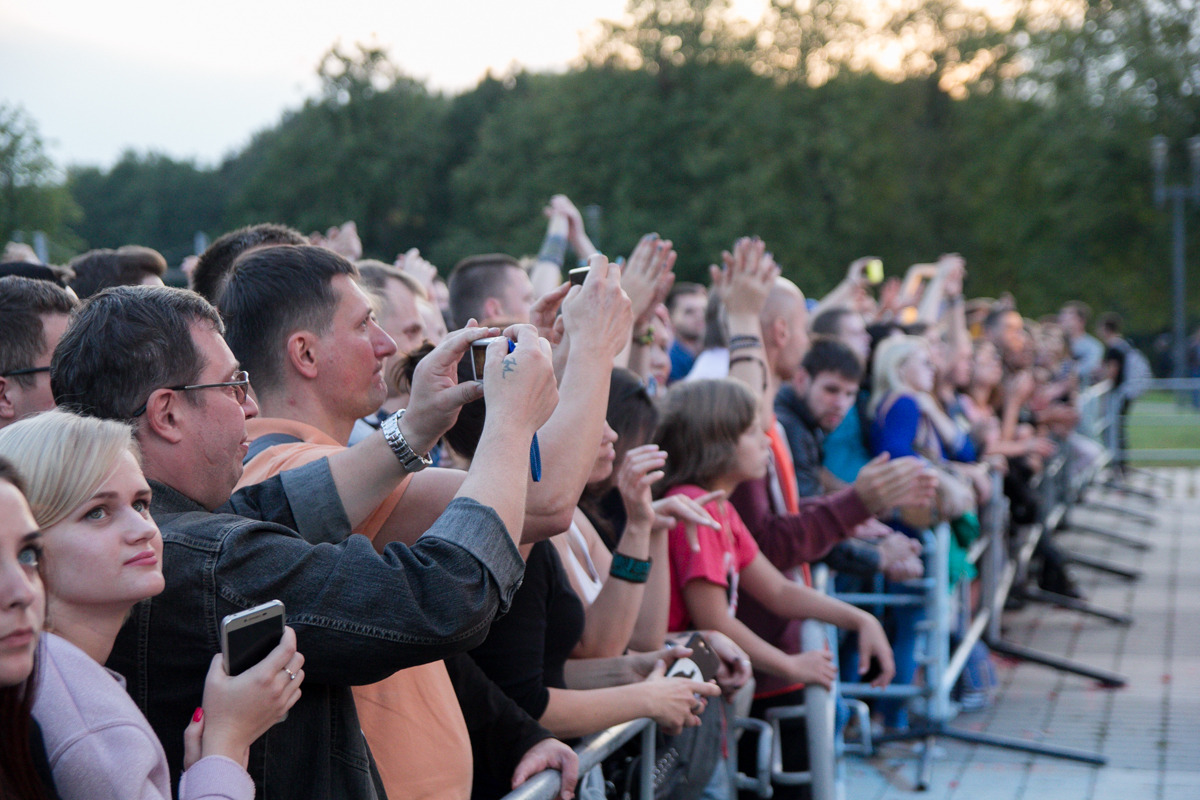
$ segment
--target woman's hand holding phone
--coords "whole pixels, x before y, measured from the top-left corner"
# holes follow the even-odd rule
[[[223,755],[246,767],[249,747],[271,727],[283,719],[300,697],[300,687],[304,680],[303,655],[297,651],[296,637],[292,628],[286,626],[280,643],[259,663],[236,676],[226,674],[221,654],[214,655],[205,683],[202,708],[197,710],[192,722],[185,731],[185,769],[204,756]]]

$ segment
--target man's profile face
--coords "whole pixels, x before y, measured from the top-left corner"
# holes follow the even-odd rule
[[[352,278],[346,275],[335,275],[330,285],[338,300],[329,330],[320,337],[318,382],[316,387],[327,407],[335,408],[349,421],[377,411],[388,396],[383,374],[386,359],[396,353],[396,343],[377,323],[370,299]]]
[[[175,487],[206,507],[215,508],[227,501],[242,473],[242,461],[249,445],[245,421],[258,415],[258,407],[250,395],[240,403],[233,388],[215,387],[176,393],[192,395],[181,397],[174,407],[183,429],[182,446],[189,448],[191,467],[188,486]],[[238,362],[222,336],[206,321],[197,321],[191,327],[193,341],[204,367],[195,383],[206,384],[230,381],[239,370]]]
[[[385,305],[379,316],[378,324],[394,341],[399,353],[408,353],[418,348],[426,337],[425,321],[417,302],[416,296],[400,281],[390,278],[385,280],[383,290]]]
[[[834,430],[841,422],[854,404],[859,388],[857,382],[849,379],[839,373],[826,371],[819,373],[809,381],[805,399],[806,404],[821,428],[827,432]]]
[[[1067,308],[1063,308],[1059,315],[1059,320],[1060,324],[1067,334],[1072,337],[1079,337],[1084,331],[1082,321],[1078,314],[1073,309]]]
[[[705,330],[705,315],[707,304],[705,293],[682,294],[676,298],[671,313],[671,321],[677,336],[685,341],[697,341],[703,338]]]
[[[870,353],[870,336],[867,331],[865,322],[861,314],[854,312],[841,315],[838,326],[838,339],[852,349],[863,363],[867,363]]]
[[[796,374],[800,367],[800,363],[809,350],[810,342],[808,331],[809,314],[802,294],[795,302],[788,321],[788,338],[781,353],[776,369],[777,376],[784,381],[791,380]]]
[[[4,391],[6,399],[12,404],[14,413],[11,418],[0,422],[14,422],[31,415],[53,409],[55,404],[50,385],[50,373],[41,371],[30,376],[33,385],[24,386],[13,377],[5,378]],[[43,328],[44,347],[31,363],[21,367],[42,367],[49,366],[53,352],[66,329],[69,321],[69,315],[57,313],[47,313],[40,316]]]
[[[510,321],[526,323],[530,322],[530,310],[535,301],[533,286],[527,274],[518,267],[509,266],[505,268],[506,279],[499,298],[503,316]]]

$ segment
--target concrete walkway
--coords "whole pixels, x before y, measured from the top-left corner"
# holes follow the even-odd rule
[[[1144,572],[1136,582],[1081,567],[1073,568],[1091,603],[1134,616],[1134,625],[1126,627],[1083,614],[1032,604],[1003,618],[1007,640],[1128,676],[1127,688],[1105,690],[1092,680],[1041,666],[996,659],[1001,685],[996,703],[988,709],[959,715],[953,726],[1099,752],[1109,759],[1102,767],[939,739],[932,784],[927,792],[914,792],[916,770],[911,745],[887,745],[871,760],[849,757],[846,766],[846,797],[852,800],[923,798],[930,800],[1197,800],[1200,796],[1200,468],[1155,469],[1153,479],[1137,475],[1132,483],[1158,493],[1157,501],[1093,490],[1089,497],[1157,514],[1158,524],[1149,527],[1108,511],[1084,507],[1072,512],[1071,520],[1144,538],[1153,548],[1142,552],[1093,535],[1064,530],[1057,538],[1069,550],[1110,560]]]

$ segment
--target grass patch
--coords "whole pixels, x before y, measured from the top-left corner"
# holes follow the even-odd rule
[[[1173,394],[1168,392],[1153,392],[1146,395],[1134,404],[1133,412],[1127,422],[1130,449],[1138,450],[1170,449],[1175,450],[1196,450],[1196,459],[1184,461],[1157,461],[1140,457],[1136,463],[1143,465],[1180,466],[1200,465],[1200,413],[1188,406],[1182,407],[1175,406]]]

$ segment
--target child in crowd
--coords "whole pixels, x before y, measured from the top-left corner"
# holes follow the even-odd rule
[[[791,681],[831,686],[836,674],[829,652],[787,654],[757,636],[735,617],[739,591],[744,590],[781,618],[815,618],[859,633],[860,669],[865,673],[874,657],[881,668],[872,685],[887,686],[894,671],[892,653],[879,622],[872,615],[789,580],[758,551],[757,544],[732,506],[722,499],[710,501],[704,508],[719,524],[719,529],[699,528],[699,551],[689,545],[683,524],[670,531],[671,587],[670,630],[711,629],[724,633],[748,653],[756,668]],[[681,494],[694,498],[719,489],[731,493],[742,481],[761,478],[767,469],[768,442],[758,421],[755,398],[742,384],[729,380],[696,380],[675,385],[668,393],[656,439],[668,455],[663,484],[668,495]]]

